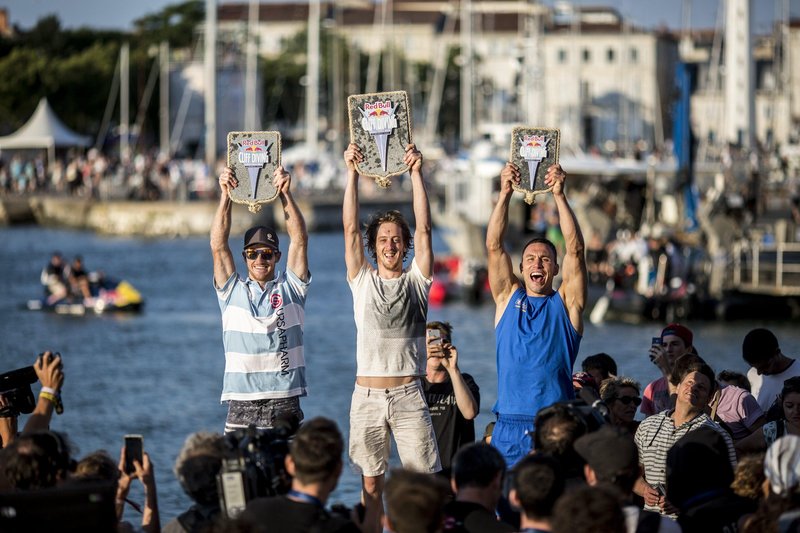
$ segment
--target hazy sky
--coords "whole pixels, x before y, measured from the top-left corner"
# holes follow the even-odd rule
[[[0,6],[7,8],[12,23],[24,28],[31,28],[41,16],[56,14],[64,27],[73,28],[83,26],[116,29],[131,29],[133,20],[157,11],[170,4],[179,3],[172,0],[0,0]],[[715,26],[718,3],[724,0],[572,0],[574,5],[609,5],[615,7],[627,18],[644,27],[652,27],[663,24],[675,29],[682,27],[682,13],[685,6],[691,6],[691,26],[711,28]],[[790,3],[792,16],[796,18],[800,17],[800,0],[752,0],[757,33],[768,32],[779,6]],[[246,0],[235,2],[228,0],[218,0],[219,3],[246,3]],[[550,5],[559,0],[545,0],[541,3]]]

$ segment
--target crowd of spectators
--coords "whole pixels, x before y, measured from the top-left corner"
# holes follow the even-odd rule
[[[48,165],[43,157],[25,158],[19,155],[13,155],[9,158],[0,158],[0,195],[50,194],[55,195],[92,198],[104,200],[164,200],[183,201],[213,197],[216,193],[214,179],[206,164],[201,160],[186,158],[168,158],[158,154],[138,153],[124,162],[117,157],[110,157],[95,149],[91,149],[84,153],[60,157]]]
[[[794,359],[783,354],[773,333],[761,328],[751,331],[743,341],[743,359],[752,365],[756,381],[727,370],[716,375],[694,347],[697,341],[687,327],[670,323],[651,348],[651,356],[665,378],[664,408],[636,421],[633,415],[641,402],[639,383],[618,373],[617,364],[608,353],[586,357],[574,383],[579,399],[547,406],[538,413],[531,453],[511,467],[491,444],[491,426],[481,442],[459,442],[453,452],[448,475],[429,475],[401,469],[391,470],[385,487],[382,529],[389,532],[571,532],[587,530],[602,532],[761,532],[800,531],[800,372]],[[254,531],[370,532],[371,514],[378,510],[354,501],[351,508],[327,504],[345,466],[343,437],[335,421],[319,417],[308,419],[293,433],[273,433],[259,440],[245,431],[230,435],[202,432],[189,435],[175,462],[174,473],[192,503],[188,509],[161,525],[153,466],[147,452],[128,462],[124,446],[117,457],[102,449],[77,458],[67,434],[50,428],[54,412],[60,412],[64,370],[59,353],[40,353],[31,368],[40,389],[36,401],[8,373],[0,377],[0,510],[0,531]],[[140,505],[127,497],[133,483],[142,484],[145,499]],[[232,479],[244,481],[241,502],[230,484]],[[256,493],[247,487],[264,474],[267,480]],[[428,327],[443,328],[451,351],[449,324],[433,323]],[[776,375],[784,380],[780,391],[769,385]],[[643,391],[652,403],[656,388],[649,386]],[[22,413],[30,411],[23,428],[16,427]],[[248,436],[255,445],[239,446]]]

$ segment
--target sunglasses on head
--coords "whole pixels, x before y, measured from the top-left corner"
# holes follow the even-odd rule
[[[270,249],[266,249],[264,250],[245,250],[243,253],[247,260],[256,260],[259,256],[266,260],[271,260],[276,256],[276,252]]]
[[[624,396],[619,396],[615,398],[618,402],[619,401],[625,405],[629,405],[631,403],[638,407],[642,401],[640,397]]]

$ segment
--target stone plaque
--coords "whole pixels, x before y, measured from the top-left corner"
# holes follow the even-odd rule
[[[509,160],[519,168],[521,177],[520,185],[513,188],[525,195],[525,201],[529,204],[533,204],[536,195],[549,192],[551,188],[546,185],[544,180],[548,168],[552,165],[558,163],[559,154],[560,130],[553,128],[529,127],[523,127],[512,128],[511,152]]]
[[[249,210],[254,213],[258,212],[263,204],[273,201],[278,196],[278,191],[273,184],[273,173],[280,164],[281,150],[281,134],[276,131],[262,131],[258,132],[229,132],[227,138],[227,164],[233,170],[238,182],[238,186],[230,192],[231,201],[247,205]]]
[[[351,142],[359,146],[365,160],[356,166],[360,175],[373,177],[378,185],[385,188],[391,185],[390,177],[406,172],[409,168],[403,161],[407,145],[411,143],[410,110],[406,91],[389,92],[355,95],[348,96],[348,111],[350,135]]]

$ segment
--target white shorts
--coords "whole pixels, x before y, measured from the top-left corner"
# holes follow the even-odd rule
[[[375,477],[384,474],[387,468],[390,448],[389,433],[393,435],[403,468],[424,473],[434,473],[440,471],[441,467],[437,443],[428,408],[422,390],[420,380],[411,383],[388,389],[367,388],[356,384],[352,397],[350,416],[349,457],[356,470],[365,477]]]

